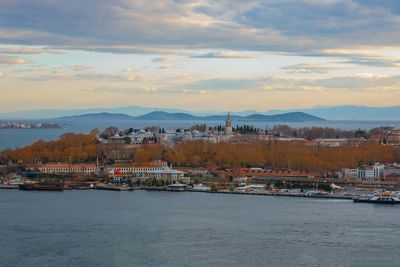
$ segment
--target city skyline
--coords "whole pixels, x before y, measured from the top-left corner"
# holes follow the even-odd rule
[[[300,1],[168,1],[154,1],[149,5],[142,1],[70,1],[66,4],[61,1],[6,1],[0,4],[0,112],[35,109],[66,109],[127,106],[132,105],[200,111],[231,111],[305,108],[322,105],[346,105],[391,106],[400,105],[400,34],[400,8],[396,1],[304,0]]]

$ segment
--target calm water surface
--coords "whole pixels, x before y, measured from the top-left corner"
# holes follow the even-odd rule
[[[385,206],[344,201],[278,197],[215,194],[180,192],[151,192],[141,191],[125,192],[91,191],[35,192],[12,190],[1,190],[0,195],[0,252],[1,266],[278,266],[400,266],[400,206]]]

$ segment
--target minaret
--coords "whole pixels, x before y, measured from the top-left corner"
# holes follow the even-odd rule
[[[226,134],[232,134],[232,121],[230,117],[230,113],[228,113],[227,118],[225,121],[226,122],[225,131]]]

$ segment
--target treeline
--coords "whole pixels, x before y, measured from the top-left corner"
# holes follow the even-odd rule
[[[135,151],[134,156],[135,161],[148,161],[158,159],[166,160],[170,162],[175,166],[190,166],[195,167],[213,165],[223,168],[256,167],[277,168],[290,168],[296,170],[312,171],[317,172],[335,171],[347,167],[354,168],[358,166],[362,163],[371,164],[377,162],[391,163],[394,158],[395,151],[393,147],[379,145],[377,144],[365,144],[357,146],[325,147],[310,146],[303,144],[298,144],[282,142],[255,142],[243,144],[213,143],[195,141],[182,143],[168,149],[159,144],[146,145]]]
[[[358,129],[354,131],[348,130],[344,130],[326,127],[310,127],[296,128],[292,128],[287,125],[275,125],[271,128],[267,129],[267,133],[271,135],[279,136],[298,137],[304,138],[308,140],[311,140],[319,138],[365,138],[367,139],[372,136],[379,135],[383,135],[389,132],[395,128],[392,126],[385,126],[377,127],[373,128],[368,131],[366,130]]]
[[[319,172],[336,171],[346,167],[354,168],[362,164],[371,164],[377,162],[391,163],[399,160],[399,152],[395,147],[371,143],[367,143],[356,146],[347,145],[336,147],[311,146],[306,144],[274,141],[254,141],[243,143],[216,143],[197,141],[183,142],[170,147],[159,144],[149,144],[143,145],[138,148],[130,149],[123,145],[103,145],[99,143],[94,135],[90,135],[68,133],[63,135],[56,141],[39,141],[29,146],[19,149],[3,151],[0,155],[2,162],[10,160],[24,164],[40,162],[44,163],[57,161],[62,162],[94,162],[98,156],[102,163],[111,163],[115,160],[130,160],[141,162],[161,159],[169,162],[176,166],[189,166],[196,167],[213,165],[222,168],[257,167],[274,168],[290,168],[296,170]]]
[[[3,161],[11,160],[14,162],[26,163],[49,162],[59,161],[60,162],[86,162],[95,160],[97,155],[101,153],[102,149],[95,136],[90,134],[88,135],[82,134],[66,133],[61,135],[59,140],[55,141],[45,141],[41,140],[23,148],[14,150],[8,149],[1,152],[0,157]]]
[[[292,128],[287,125],[275,125],[272,129],[268,129],[267,132],[272,135],[279,136],[299,137],[304,138],[308,140],[311,140],[319,138],[349,138],[362,137],[366,138],[368,136],[368,132],[364,130],[359,129],[355,131],[337,129],[326,127],[306,127],[295,129],[297,128]]]
[[[362,163],[372,164],[378,162],[391,163],[394,158],[395,151],[393,147],[385,146],[377,144],[365,144],[357,146],[323,147],[311,146],[299,143],[277,142],[272,142],[260,141],[242,144],[220,143],[215,143],[195,141],[178,144],[168,149],[156,144],[144,146],[136,151],[134,158],[138,161],[147,161],[161,158],[170,162],[175,166],[190,166],[195,167],[211,165],[215,165],[221,168],[257,167],[276,168],[289,168],[297,170],[320,172],[334,171],[349,167],[354,168],[358,166]]]

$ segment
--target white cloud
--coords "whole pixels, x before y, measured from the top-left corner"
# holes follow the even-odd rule
[[[341,61],[338,63],[348,63],[358,65],[363,65],[377,67],[400,67],[400,58],[395,57],[384,53],[385,49],[379,47],[372,50],[369,48],[361,47],[358,49],[334,49],[322,50],[301,54],[305,56],[320,57],[327,57],[336,58]],[[380,50],[382,52],[376,52]]]
[[[254,78],[229,78],[205,80],[199,80],[192,82],[182,84],[182,92],[187,93],[214,91],[250,91],[254,93],[256,91],[290,91],[294,92],[299,91],[323,91],[327,92],[332,91],[376,92],[391,91],[400,91],[400,76],[396,75],[392,76],[378,75],[367,73],[359,73],[357,74],[336,76],[325,78],[298,78],[283,76],[270,76]]]
[[[137,54],[168,54],[183,55],[187,55],[183,50],[172,47],[155,46],[153,47],[144,45],[140,46],[130,46],[126,45],[116,46],[111,45],[107,46],[103,46],[93,45],[88,46],[82,45],[78,46],[69,46],[51,46],[56,49],[73,50],[79,50],[90,51],[110,53],[119,53],[124,54],[128,53]]]
[[[54,70],[53,73],[63,73],[66,71],[62,69],[56,69],[58,70]]]
[[[93,69],[93,67],[82,65],[75,65],[73,66],[72,67],[72,71],[77,72],[85,72],[89,71]]]
[[[0,55],[0,64],[24,64],[31,63],[31,61],[30,60],[18,57],[8,56]]]
[[[143,91],[140,89],[128,87],[110,86],[99,86],[97,87],[89,87],[81,89],[82,92],[89,92],[97,93],[101,92],[110,93],[139,93]]]
[[[163,57],[155,58],[151,61],[155,62],[162,63],[174,63],[179,61],[180,60],[176,58],[171,56],[167,56]]]
[[[173,69],[177,67],[174,65],[168,64],[164,64],[166,65],[162,65],[158,68],[163,69]]]
[[[66,54],[66,52],[65,51],[61,51],[46,49],[40,49],[28,47],[0,47],[0,53],[5,54],[57,54],[61,55],[62,54]]]
[[[239,1],[210,1],[188,0],[184,1],[164,0],[154,0],[149,6],[140,1],[115,0],[111,3],[107,1],[88,1],[70,0],[60,8],[59,1],[37,0],[34,4],[28,0],[0,2],[0,43],[24,45],[20,48],[3,48],[4,53],[64,53],[57,50],[85,50],[112,53],[130,53],[188,55],[185,51],[189,49],[227,50],[232,52],[216,52],[197,56],[205,58],[255,58],[251,53],[241,55],[238,51],[260,51],[272,53],[295,53],[305,55],[320,52],[333,57],[344,57],[352,59],[349,55],[331,53],[334,49],[342,48],[358,50],[369,47],[374,50],[384,47],[399,47],[400,39],[398,32],[400,22],[397,2],[393,1],[327,0],[322,1],[308,0],[263,1],[259,0]],[[374,58],[355,58],[348,63],[397,67],[399,62],[389,60],[383,62]],[[29,48],[29,44],[47,48]],[[34,21],[34,27],[26,27]]]
[[[158,88],[154,87],[146,87],[143,89],[147,92],[157,92],[158,90]]]
[[[125,69],[124,68],[123,72],[132,72],[135,70],[133,68],[129,67]]]
[[[209,90],[200,90],[186,89],[182,89],[182,92],[186,94],[206,94],[212,92]]]
[[[307,74],[312,73],[325,74],[329,73],[333,71],[344,70],[349,69],[344,67],[332,66],[328,64],[314,63],[304,63],[300,64],[290,65],[282,67],[282,69],[287,70],[288,70],[288,73],[297,74]]]
[[[194,56],[191,57],[195,58],[257,58],[258,56],[246,54],[236,53],[238,52],[227,51],[224,51],[220,52],[214,52],[200,55]]]
[[[80,72],[72,71],[73,72],[60,69],[55,69],[55,70],[48,72],[42,70],[36,74],[35,72],[31,73],[23,73],[23,75],[18,77],[23,80],[34,81],[74,81],[86,81],[90,80],[107,81],[134,82],[144,83],[148,81],[147,76],[143,75],[135,75],[128,73],[105,73],[93,71],[84,71]]]

